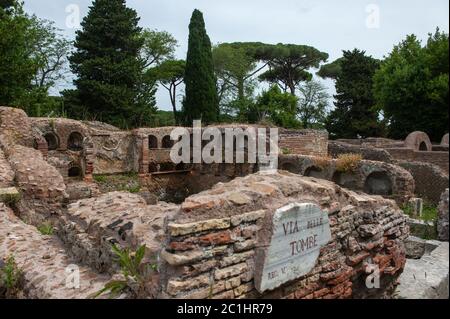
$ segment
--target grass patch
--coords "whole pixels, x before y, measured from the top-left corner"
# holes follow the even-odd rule
[[[436,221],[438,217],[438,207],[428,202],[424,202],[423,207],[423,209],[421,219],[425,221]]]
[[[100,189],[102,193],[117,191],[121,191],[133,193],[137,193],[141,191],[141,187],[138,174],[134,172],[129,172],[131,173],[127,173],[112,175],[94,175],[93,177],[94,181],[98,184]]]
[[[94,175],[93,177],[94,181],[96,181],[98,183],[105,183],[107,180],[107,176],[103,175]]]
[[[43,235],[45,235],[50,236],[54,234],[54,229],[53,225],[49,222],[45,222],[47,223],[44,223],[37,228],[39,232]]]
[[[401,208],[405,214],[412,218],[414,218],[427,222],[433,222],[437,220],[438,216],[438,207],[429,202],[425,201],[423,203],[422,215],[420,216],[413,216],[414,209],[411,204],[406,204],[401,207]]]

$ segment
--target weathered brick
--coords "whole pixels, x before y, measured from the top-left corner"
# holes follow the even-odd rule
[[[191,223],[182,224],[170,223],[168,226],[169,235],[173,236],[178,236],[191,234],[204,231],[225,229],[230,227],[230,218],[225,218],[223,219],[214,219],[202,221]]]
[[[251,239],[240,242],[236,242],[234,245],[234,249],[237,253],[238,252],[244,251],[252,249],[256,246],[256,240],[252,239]]]
[[[175,296],[181,292],[198,288],[204,287],[210,285],[210,276],[208,275],[201,275],[201,276],[190,278],[187,280],[182,281],[174,280],[169,280],[168,282],[166,291],[171,295]]]
[[[228,244],[232,242],[233,242],[230,231],[226,230],[221,232],[215,233],[210,233],[199,237],[198,240],[200,244],[205,246],[212,245],[221,245]]]
[[[241,223],[245,223],[254,222],[263,218],[264,218],[265,214],[265,210],[258,210],[260,211],[256,211],[243,214],[234,216],[231,217],[231,223],[233,226],[237,226],[241,224]]]
[[[248,251],[241,253],[235,253],[229,256],[222,258],[222,260],[220,262],[221,267],[226,267],[231,265],[240,263],[254,256],[254,251],[250,250],[252,251]]]
[[[214,276],[216,280],[226,279],[227,278],[236,276],[243,273],[248,270],[247,265],[246,263],[241,263],[239,264],[216,270]]]

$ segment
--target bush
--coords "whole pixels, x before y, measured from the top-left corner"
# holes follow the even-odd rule
[[[5,298],[14,298],[18,294],[21,289],[23,278],[23,273],[21,269],[16,264],[14,256],[10,255],[6,260],[4,264],[0,269],[0,297],[1,295],[1,287],[5,292]]]
[[[340,154],[336,162],[336,170],[339,172],[350,172],[355,171],[358,166],[358,165],[363,158],[361,154],[356,154],[351,153],[347,154]]]
[[[115,254],[121,270],[121,274],[106,284],[105,287],[91,297],[96,298],[108,292],[110,298],[114,298],[118,296],[122,293],[127,293],[136,298],[147,297],[150,293],[148,288],[148,284],[151,283],[151,278],[152,274],[156,269],[155,265],[144,262],[144,258],[146,249],[145,245],[141,246],[134,252],[127,248],[121,249],[114,244],[111,251]]]

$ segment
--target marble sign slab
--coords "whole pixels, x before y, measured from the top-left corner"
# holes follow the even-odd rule
[[[314,268],[320,253],[320,248],[327,244],[331,239],[331,233],[329,223],[328,214],[322,211],[319,206],[311,203],[293,203],[279,209],[273,214],[272,225],[266,228],[270,230],[268,233],[271,238],[269,244],[262,247],[257,251],[255,284],[258,291],[263,292],[267,290],[272,290],[287,282],[303,276],[307,274]]]

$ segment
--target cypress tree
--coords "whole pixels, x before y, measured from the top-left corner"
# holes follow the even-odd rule
[[[135,126],[141,125],[147,121],[154,109],[154,91],[145,91],[142,79],[143,69],[143,63],[139,57],[140,50],[143,44],[143,40],[140,36],[141,30],[138,26],[139,19],[135,10],[126,7],[125,0],[94,0],[88,14],[81,23],[83,29],[77,32],[75,44],[76,52],[70,57],[71,69],[78,76],[74,82],[77,88],[76,92],[68,92],[68,96],[79,103],[84,112],[90,116],[122,127]],[[80,114],[76,109],[68,109],[69,113]]]
[[[214,72],[211,43],[210,39],[206,32],[203,14],[198,10],[194,10],[189,27],[189,39],[186,63],[185,80],[185,92],[186,94],[183,106],[183,110],[184,120],[186,125],[192,125],[193,120],[201,119],[204,124],[216,122],[218,120],[219,112],[218,99],[216,87],[216,80]]]

